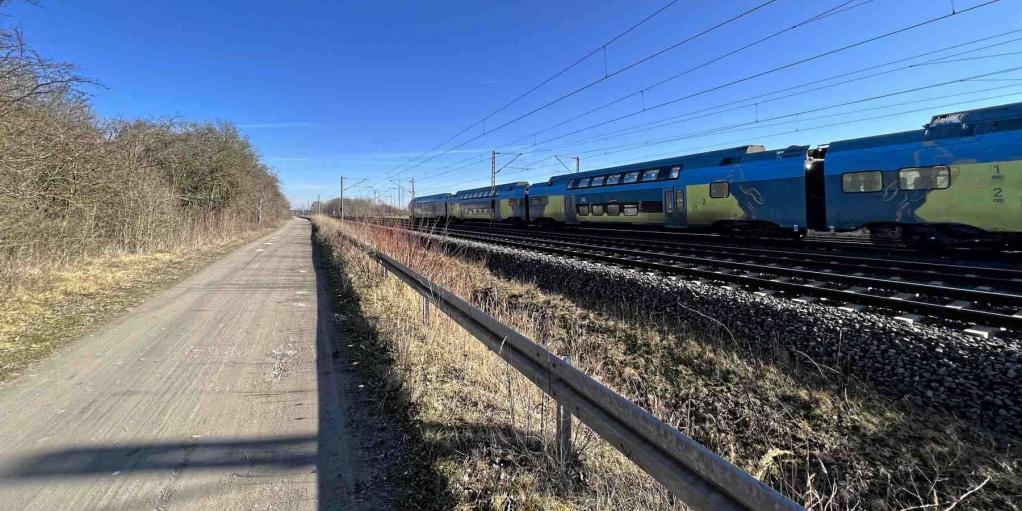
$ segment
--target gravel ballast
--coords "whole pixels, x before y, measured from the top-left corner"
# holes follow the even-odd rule
[[[1022,343],[1017,339],[980,338],[937,325],[910,324],[879,314],[845,310],[831,306],[760,295],[738,288],[683,279],[642,270],[615,267],[600,263],[521,250],[445,236],[426,234],[463,254],[484,257],[490,270],[504,277],[529,282],[587,304],[606,305],[610,298],[652,317],[670,317],[672,322],[695,332],[710,332],[729,340],[732,334],[738,343],[758,352],[780,352],[794,364],[808,365],[821,372],[836,370],[868,382],[887,395],[904,399],[916,405],[944,410],[992,429],[1018,435],[1022,430]]]

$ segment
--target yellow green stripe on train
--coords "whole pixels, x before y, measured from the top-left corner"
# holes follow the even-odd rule
[[[540,183],[514,182],[416,198],[410,204],[411,215],[417,220],[505,222],[520,225],[571,226],[626,225],[735,234],[804,236],[808,230],[839,232],[866,229],[875,239],[900,240],[916,246],[1019,246],[1022,241],[1022,102],[935,116],[920,129],[833,142],[817,146],[791,146],[771,151],[760,145],[743,146],[576,173],[556,175]]]

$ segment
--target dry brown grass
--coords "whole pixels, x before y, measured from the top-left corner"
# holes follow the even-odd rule
[[[540,292],[534,286],[503,280],[488,273],[484,264],[424,248],[395,231],[346,228],[350,234],[371,243],[558,352],[572,355],[583,369],[810,509],[1019,509],[1022,483],[1018,440],[983,431],[949,417],[927,413],[884,398],[868,386],[826,368],[803,363],[799,372],[784,366],[783,355],[772,361],[744,353],[728,340],[686,331],[637,311],[605,311],[582,308],[563,297]],[[417,297],[358,254],[346,251],[346,273],[379,340],[375,349],[392,354],[396,369],[389,379],[408,393],[416,418],[430,431],[447,431],[460,425],[490,431],[516,431],[467,448],[455,438],[442,441],[444,455],[424,457],[442,477],[439,484],[465,506],[493,503],[505,494],[538,507],[660,508],[670,504],[662,491],[599,441],[585,438],[581,469],[572,479],[550,470],[550,403],[525,381],[511,376],[506,366],[446,320],[433,319],[427,330],[420,323]],[[317,219],[321,234],[335,241],[336,221]],[[512,452],[510,470],[488,453]],[[479,468],[497,465],[515,485],[501,480],[498,471]]]
[[[261,230],[241,235],[207,238],[206,242],[175,251],[114,255],[92,258],[69,266],[41,265],[24,269],[18,286],[10,289],[0,297],[0,381],[17,375],[33,362],[40,359],[104,321],[133,307],[155,292],[172,284],[244,243],[269,231]]]
[[[324,217],[317,220],[320,237],[333,243],[336,261],[340,261],[343,342],[359,356],[364,368],[381,381],[379,390],[391,406],[408,414],[412,436],[411,457],[401,477],[410,480],[404,506],[414,509],[683,509],[647,475],[577,422],[574,436],[578,459],[564,467],[555,454],[555,404],[533,385],[449,319],[434,310],[428,321],[423,321],[420,297],[361,253],[339,242],[335,230],[337,223]],[[473,274],[461,272],[461,266],[434,266],[427,270],[453,290],[471,291]],[[421,260],[421,266],[429,266],[429,260]]]

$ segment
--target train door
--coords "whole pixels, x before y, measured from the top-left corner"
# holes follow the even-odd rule
[[[664,191],[663,203],[664,207],[664,225],[670,227],[680,227],[685,225],[684,190],[677,187],[672,187]]]
[[[499,198],[493,197],[495,198],[491,198],[490,204],[491,216],[492,221],[501,221],[500,210],[498,206],[500,202]]]
[[[825,159],[816,159],[811,161],[806,172],[805,195],[808,228],[814,230],[824,230],[828,229],[826,215],[826,196]]]
[[[577,218],[576,214],[574,197],[570,195],[564,195],[564,219],[565,223],[577,223]]]

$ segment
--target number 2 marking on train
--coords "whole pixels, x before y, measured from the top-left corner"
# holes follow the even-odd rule
[[[1003,188],[994,186],[992,190],[993,195],[992,198],[993,202],[998,205],[1003,205],[1004,201],[1003,192]],[[992,182],[996,183],[1000,183],[1003,179],[1001,172],[1000,165],[994,165],[994,172],[991,178]]]

